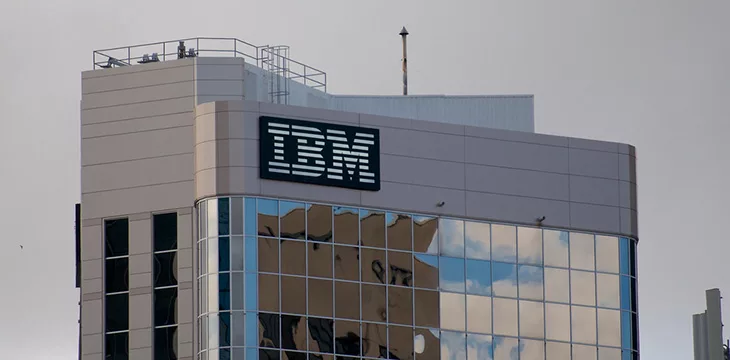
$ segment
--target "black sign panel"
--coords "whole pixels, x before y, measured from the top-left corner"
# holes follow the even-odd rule
[[[380,190],[379,130],[367,128],[262,116],[259,123],[260,135],[260,178],[268,179],[374,191]]]

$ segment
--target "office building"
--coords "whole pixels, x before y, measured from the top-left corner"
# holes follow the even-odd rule
[[[637,218],[635,150],[631,145],[534,133],[532,95],[478,96],[340,96],[327,93],[325,73],[293,60],[284,46],[259,47],[234,39],[197,39],[95,51],[95,69],[82,73],[80,245],[78,279],[81,290],[80,359],[155,359],[425,359],[618,360],[638,359],[636,275]]]
[[[723,330],[721,306],[721,295],[718,288],[706,290],[706,309],[703,313],[693,314],[693,334],[694,356],[694,360],[728,360],[728,348],[723,337]]]

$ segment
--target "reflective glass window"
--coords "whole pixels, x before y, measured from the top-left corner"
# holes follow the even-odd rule
[[[333,283],[331,280],[311,279],[307,279],[308,292],[308,312],[311,316],[324,317],[334,317],[333,300]]]
[[[439,219],[439,236],[441,252],[442,255],[463,258],[464,256],[464,222],[460,220],[446,219]]]
[[[415,271],[414,278],[414,283],[416,287],[434,289],[438,289],[439,275],[438,257],[434,255],[414,254],[414,267]]]
[[[279,232],[278,205],[278,200],[258,199],[257,204],[257,233],[262,236],[279,237]]]
[[[632,322],[631,314],[625,311],[621,311],[621,336],[622,340],[621,344],[622,348],[627,349],[632,349],[632,326],[631,322]]]
[[[109,259],[105,260],[105,289],[106,293],[113,293],[125,291],[129,290],[129,258],[116,258],[114,259]]]
[[[543,230],[544,254],[544,265],[558,267],[567,268],[569,264],[569,237],[568,232],[553,230]]]
[[[279,201],[279,210],[278,210],[280,229],[280,237],[292,239],[305,239],[305,203],[284,201]]]
[[[631,310],[635,312],[637,312],[637,298],[636,294],[637,290],[637,285],[635,277],[630,279],[631,287]]]
[[[386,217],[387,227],[387,245],[389,249],[409,251],[412,249],[412,220],[410,215],[393,213],[387,213]]]
[[[218,234],[218,227],[219,221],[218,212],[219,208],[218,207],[218,203],[217,199],[210,199],[206,201],[207,211],[207,225],[208,229],[207,237],[216,237]]]
[[[619,273],[619,247],[618,238],[610,236],[604,236],[596,235],[596,270],[604,272]]]
[[[359,320],[360,316],[360,285],[357,283],[335,281],[335,317],[340,318]]]
[[[359,265],[360,253],[360,248],[357,247],[334,245],[334,266],[335,278],[345,280],[359,281],[360,279],[359,275],[360,271]]]
[[[211,238],[206,241],[208,246],[207,251],[207,260],[206,260],[208,268],[208,273],[210,274],[218,272],[219,259],[220,255],[218,249],[219,242],[217,238]]]
[[[231,260],[231,271],[244,271],[244,241],[242,236],[234,236],[230,238]]]
[[[362,315],[362,319],[366,321],[386,322],[387,318],[386,309],[386,287],[384,286],[366,284],[362,284],[361,287]]]
[[[256,221],[257,216],[256,205],[256,198],[244,198],[244,229],[245,235],[250,236],[254,236],[257,234]]]
[[[570,267],[574,269],[590,270],[594,270],[594,235],[590,234],[572,232],[570,235]]]
[[[366,282],[382,284],[386,284],[387,268],[386,253],[384,250],[361,248],[361,270],[362,272],[361,277],[363,282]]]
[[[474,334],[467,334],[467,358],[472,359],[491,360],[493,359],[492,338],[490,335]]]
[[[360,324],[355,321],[335,320],[335,353],[344,355],[359,356],[361,349],[360,338],[361,340]]]
[[[626,276],[620,276],[620,299],[621,309],[626,310],[631,310],[631,285],[630,278]]]
[[[443,329],[459,331],[465,331],[465,312],[466,302],[465,295],[461,294],[442,292],[440,294],[440,308],[441,328]]]
[[[125,331],[124,333],[108,334],[105,335],[105,345],[106,359],[115,360],[125,360],[129,359],[129,349],[128,351],[129,333]]]
[[[360,209],[360,237],[362,246],[385,248],[385,212],[366,210]]]
[[[519,360],[545,360],[545,345],[544,341],[524,339],[519,340],[520,345],[519,348],[520,353]]]
[[[492,253],[492,259],[496,261],[512,262],[516,262],[516,236],[517,238],[516,227],[512,226],[492,224],[491,231]]]
[[[281,270],[282,274],[302,275],[306,275],[306,246],[305,242],[288,240],[283,240],[280,242],[281,252]]]
[[[545,297],[547,301],[568,303],[570,299],[569,286],[569,274],[567,270],[548,268],[544,268],[545,284]]]
[[[388,284],[402,286],[413,286],[413,274],[412,257],[412,253],[396,251],[388,251],[387,258],[388,256]]]
[[[466,257],[476,259],[489,260],[491,257],[490,224],[486,223],[465,221],[465,241]]]
[[[518,262],[523,263],[541,265],[543,262],[542,230],[537,228],[518,227],[517,242]]]
[[[253,237],[246,237],[245,240],[245,249],[244,253],[245,259],[244,265],[246,271],[254,272],[258,270],[258,262],[257,239]]]
[[[229,198],[218,198],[218,235],[225,236],[230,235],[230,211]]]
[[[221,312],[219,315],[219,342],[221,347],[226,347],[230,346],[231,326],[231,320],[229,312]]]
[[[459,258],[443,257],[439,257],[440,273],[440,289],[446,291],[465,292],[465,267],[464,260]]]
[[[592,344],[596,344],[596,309],[591,307],[571,306],[572,341],[574,342]]]
[[[519,301],[519,328],[520,336],[525,337],[540,338],[544,338],[544,311],[542,302],[526,301]]]
[[[565,305],[546,303],[545,306],[546,338],[551,340],[570,341],[570,328],[571,324],[570,309],[569,305]]]
[[[155,326],[173,325],[177,323],[176,305],[177,301],[177,288],[168,288],[164,289],[154,289],[154,322]]]
[[[409,325],[413,325],[413,290],[409,288],[393,287],[389,287],[388,292],[388,322],[398,324]]]
[[[438,221],[436,217],[414,216],[413,221],[413,244],[415,252],[434,254],[438,254]]]
[[[318,318],[308,317],[309,337],[309,350],[311,351],[325,353],[334,353],[334,322],[332,319],[322,318]]]
[[[595,285],[595,274],[592,272],[588,272],[571,270],[571,299],[573,304],[588,305],[595,306],[595,296],[596,292]]]
[[[200,201],[197,206],[198,206],[198,229],[199,239],[203,239],[207,237],[207,216],[208,218],[207,209],[207,205],[206,201]]]
[[[219,275],[215,274],[211,274],[206,277],[208,288],[208,296],[206,300],[208,303],[208,312],[215,312],[219,310]]]
[[[378,358],[386,356],[382,353],[387,351],[387,330],[386,325],[382,324],[368,323],[364,322],[361,327],[362,335],[362,352],[363,356]]]
[[[246,342],[246,346],[251,346],[255,347],[258,346],[258,336],[259,332],[258,323],[258,319],[255,313],[248,313],[248,316],[245,317],[246,324],[245,337]]]
[[[244,273],[231,273],[231,306],[232,310],[244,310]]]
[[[281,299],[282,307],[281,311],[285,313],[300,314],[306,314],[306,300],[307,302],[306,293],[306,278],[286,276],[281,276],[281,290],[282,294]]]
[[[342,207],[334,207],[334,235],[336,243],[344,244],[359,245],[359,209]]]
[[[479,333],[492,333],[492,300],[490,297],[473,295],[467,295],[467,331]]]
[[[622,350],[618,349],[603,347],[599,347],[598,350],[598,359],[601,360],[622,360],[621,357],[621,351]]]
[[[431,329],[415,328],[414,345],[414,352],[416,355],[416,359],[435,360],[439,360],[440,350],[440,335],[438,330]]]
[[[105,229],[104,233],[105,237],[105,257],[109,257],[124,256],[129,254],[129,224],[128,219],[124,218],[124,219],[105,220]]]
[[[153,215],[153,238],[154,250],[155,252],[173,250],[177,248],[177,213],[167,213],[165,214],[157,214]]]
[[[173,360],[177,359],[178,346],[177,341],[177,327],[169,327],[165,328],[158,328],[154,330],[154,360]]]
[[[239,197],[231,198],[231,214],[230,218],[231,226],[231,235],[243,235],[243,198]]]
[[[629,250],[630,248],[629,270],[629,275],[633,276],[637,276],[636,268],[637,264],[636,251],[636,245],[637,247],[636,241],[632,240],[628,240],[630,244],[628,245],[630,245]]]
[[[496,262],[492,262],[492,291],[494,296],[517,297],[517,269],[516,265]]]
[[[264,272],[279,273],[279,239],[263,238],[259,238],[258,247],[258,259],[259,271]]]
[[[519,265],[518,273],[519,289],[519,297],[523,299],[543,300],[543,267],[524,265]]]
[[[573,359],[590,360],[597,360],[597,348],[593,346],[577,345],[573,345],[572,354],[573,352]]]
[[[333,235],[332,212],[332,207],[327,205],[316,205],[309,204],[307,208],[307,240],[326,242],[332,242]]]
[[[516,300],[499,298],[494,298],[493,301],[494,323],[493,328],[494,334],[513,336],[518,336],[518,308]]]
[[[228,237],[220,237],[218,241],[219,242],[218,247],[218,271],[221,272],[230,271],[230,243]],[[208,241],[214,241],[213,239]]]
[[[204,314],[198,318],[198,325],[199,331],[198,335],[202,350],[208,348],[208,333],[207,335],[208,329],[208,315]]]
[[[630,240],[627,238],[620,238],[619,246],[619,250],[620,274],[626,274],[626,275],[630,274]]]
[[[413,359],[414,343],[414,333],[412,327],[398,326],[391,326],[388,327],[389,343],[389,353],[392,354],[391,359]]]
[[[259,322],[258,331],[256,332],[259,336],[259,346],[263,347],[276,348],[280,347],[280,339],[279,335],[280,323],[279,314],[259,313],[258,316]]]
[[[224,311],[231,310],[230,273],[222,273],[218,275],[219,279],[218,284],[219,290],[218,294],[219,304],[219,310]]]
[[[466,292],[471,294],[486,295],[490,295],[492,286],[491,277],[491,265],[489,261],[477,260],[466,260]]]
[[[602,274],[600,273],[596,275],[597,295],[597,303],[599,307],[620,308],[619,280],[619,275]]]
[[[258,281],[259,288],[258,289],[258,301],[260,311],[279,312],[279,275],[259,274]]]
[[[257,310],[258,304],[258,275],[253,273],[245,273],[245,299],[244,303],[245,305],[245,310],[249,311],[253,311]]]
[[[603,345],[619,347],[621,346],[621,336],[620,315],[620,311],[614,310],[598,309],[598,344]]]
[[[519,347],[518,340],[515,338],[498,337],[496,335],[493,339],[494,353],[494,359],[514,360],[518,360],[519,354]]]
[[[546,360],[563,360],[570,359],[571,355],[571,345],[568,343],[553,342],[549,341],[546,344]]]
[[[440,302],[439,292],[435,291],[423,290],[416,289],[414,293],[415,301],[414,300],[415,308],[415,326],[438,328],[439,326]]]
[[[333,249],[331,244],[315,242],[308,242],[307,245],[308,267],[308,275],[310,276],[328,278],[332,278],[333,264]]]
[[[441,359],[466,359],[466,334],[462,333],[455,332],[449,331],[441,331]]]
[[[106,295],[105,307],[106,311],[105,318],[106,331],[111,332],[120,331],[129,329],[129,297],[127,293],[111,295]]]

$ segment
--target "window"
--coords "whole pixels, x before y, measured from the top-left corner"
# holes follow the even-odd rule
[[[166,213],[153,215],[153,231],[154,267],[153,271],[154,301],[153,309],[154,329],[154,360],[177,360],[177,303],[178,291],[177,268],[177,213]],[[218,201],[218,212],[227,224],[228,220],[228,201]],[[227,233],[227,226],[219,225],[219,229]],[[228,262],[219,261],[219,264]]]
[[[105,360],[129,360],[128,344],[129,340],[129,287],[128,283],[129,271],[129,222],[127,218],[121,219],[106,220],[104,224],[105,264],[105,277]]]

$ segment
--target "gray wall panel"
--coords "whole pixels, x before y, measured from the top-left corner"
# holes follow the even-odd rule
[[[88,194],[82,194],[82,201],[84,208],[81,216],[98,217],[111,217],[155,209],[171,209],[189,206],[193,203],[194,195],[194,185],[192,180],[184,182],[127,189],[100,192]]]
[[[618,179],[618,153],[611,153],[596,151],[570,148],[570,170],[571,174],[604,178],[613,179]]]
[[[129,336],[129,348],[132,349],[145,348],[149,348],[153,346],[152,341],[153,338],[152,329],[142,329],[130,331]]]
[[[152,294],[140,295],[129,295],[129,306],[130,310],[129,319],[129,330],[150,328],[152,325],[152,305]]]
[[[97,279],[82,280],[82,295],[85,294],[101,293],[104,289],[104,282],[102,278],[95,278]]]
[[[381,190],[377,192],[362,192],[361,197],[361,205],[367,207],[403,210],[418,209],[423,212],[442,214],[448,214],[454,216],[465,216],[465,191],[452,189],[432,187],[408,184],[385,182],[381,182]],[[443,207],[436,206],[440,202],[445,202]]]
[[[187,64],[180,66],[172,66],[160,69],[151,70],[144,67],[136,67],[138,71],[125,74],[82,79],[82,94],[87,94],[126,89],[138,88],[193,80],[193,69],[192,64]]]
[[[625,181],[629,181],[636,184],[636,158],[632,156],[628,155],[621,154],[618,155],[619,167],[619,179]]]
[[[82,110],[130,104],[191,97],[194,96],[194,83],[191,79],[186,81],[129,89],[87,94],[83,96]]]
[[[428,132],[380,127],[381,153],[420,158],[460,162],[464,162],[464,137],[453,135],[432,133]]]
[[[469,137],[466,137],[466,162],[470,163],[549,172],[564,173],[569,173],[569,164],[567,156],[568,152],[567,148],[526,143]]]
[[[81,135],[82,139],[102,136],[106,136],[171,128],[186,126],[192,126],[194,117],[189,111],[184,111],[179,113],[157,116],[134,119],[100,123],[85,125],[81,127]]]
[[[535,224],[538,218],[545,216],[546,218],[543,223],[545,226],[570,227],[569,207],[569,203],[564,201],[537,199],[533,198],[495,194],[482,193],[469,191],[466,195],[466,215],[471,218],[489,219],[498,221],[527,224]]]
[[[130,349],[129,356],[130,359],[141,360],[152,360],[153,353],[152,348],[141,348],[137,349]]]
[[[396,182],[411,184],[459,189],[463,189],[465,181],[464,175],[465,171],[463,163],[424,159],[382,154],[381,157],[381,181]]]
[[[570,178],[570,201],[581,203],[587,203],[600,205],[619,206],[619,185],[615,180],[571,175]]]
[[[103,332],[102,325],[103,313],[102,300],[82,301],[81,310],[81,319],[82,335],[99,334]]]
[[[466,164],[466,190],[521,196],[565,201],[569,200],[569,184],[567,175],[526,170],[514,169],[490,166]]]
[[[296,199],[338,203],[351,204],[358,204],[360,201],[360,193],[356,191],[340,188],[331,188],[319,186],[314,186],[305,184],[266,180],[260,180],[261,195],[272,197],[288,197]]]
[[[359,114],[355,113],[345,113],[337,111],[307,107],[289,106],[285,106],[264,102],[260,103],[260,111],[261,115],[287,117],[306,120],[322,120],[342,123],[359,124]]]
[[[152,262],[151,253],[147,252],[147,253],[131,255],[129,258],[129,273],[130,275],[142,273],[152,273]]]
[[[86,260],[82,261],[82,279],[84,280],[91,279],[102,278],[103,274],[103,265],[104,259],[95,259],[93,260]]]
[[[146,254],[148,257],[152,250],[151,240],[152,236],[152,224],[151,219],[141,219],[143,220],[129,221],[129,255]]]
[[[81,353],[85,355],[88,354],[101,353],[103,350],[104,338],[102,334],[95,334],[91,335],[86,335],[82,336],[81,342],[82,344]]]
[[[131,119],[135,119],[179,113],[192,110],[195,102],[194,97],[189,97],[164,100],[131,104],[127,104],[93,109],[81,110],[81,124],[83,125],[124,120]]]
[[[142,132],[82,140],[82,153],[81,160],[82,166],[133,160],[181,154],[192,153],[193,133],[193,127],[176,128]],[[86,185],[87,180],[82,183]]]
[[[619,209],[618,207],[595,205],[590,204],[570,203],[570,226],[574,228],[593,231],[615,233],[620,229]]]
[[[184,181],[190,180],[193,172],[193,153],[176,155],[120,162],[86,166],[82,167],[82,176],[89,180],[84,183],[84,192],[86,193],[151,185]]]
[[[618,153],[618,144],[616,143],[587,139],[575,138],[569,138],[569,147],[581,149],[601,151],[614,153]]]
[[[104,250],[102,244],[103,229],[101,225],[86,226],[82,225],[81,260],[100,259],[104,257]]]
[[[620,181],[619,186],[620,196],[619,194],[620,206],[625,208],[629,208],[633,210],[637,210],[637,184],[625,181]]]

